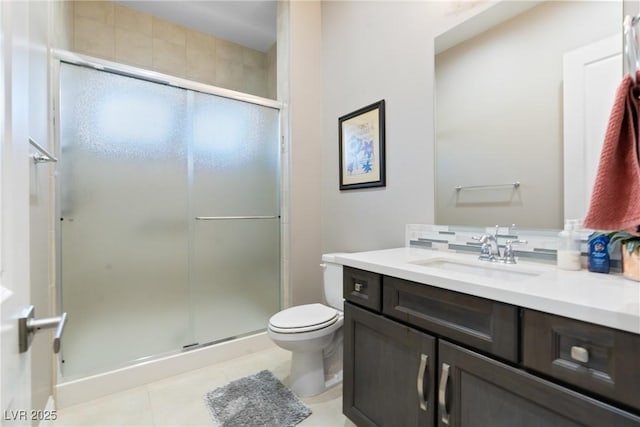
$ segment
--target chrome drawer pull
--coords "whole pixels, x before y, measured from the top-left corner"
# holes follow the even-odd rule
[[[450,415],[448,411],[447,398],[446,394],[448,385],[450,365],[442,363],[441,377],[440,378],[438,396],[439,394],[439,405],[441,416],[441,420],[444,425],[450,425]]]
[[[354,285],[354,288],[356,292],[361,292],[362,290],[366,285],[365,284],[357,283],[357,281]]]
[[[587,349],[583,347],[579,346],[572,346],[571,349],[571,357],[572,359],[583,363],[587,363],[589,360],[589,353]]]
[[[424,382],[424,377],[426,370],[428,366],[428,355],[421,354],[420,366],[419,367],[417,379],[417,388],[420,406],[420,410],[427,411],[427,406],[428,402],[425,397]]]

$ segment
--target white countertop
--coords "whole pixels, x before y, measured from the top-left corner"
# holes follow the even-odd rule
[[[575,271],[565,271],[550,265],[519,260],[517,265],[487,265],[477,259],[477,255],[471,255],[409,247],[354,253],[335,254],[335,261],[339,264],[481,297],[614,328],[640,334],[640,283],[626,279],[620,274],[606,274],[592,273],[587,270]],[[484,266],[497,272],[496,276],[500,276],[500,271],[528,273],[513,280],[507,280],[470,273],[429,266],[429,260],[436,259],[472,266]],[[414,264],[424,260],[426,265]]]

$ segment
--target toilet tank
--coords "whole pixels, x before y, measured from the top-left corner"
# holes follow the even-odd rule
[[[341,311],[343,310],[343,265],[335,263],[335,256],[340,254],[324,254],[322,257],[323,278],[324,296],[328,305]]]

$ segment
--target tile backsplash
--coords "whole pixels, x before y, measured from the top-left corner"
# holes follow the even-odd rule
[[[558,243],[558,230],[523,229],[516,227],[499,227],[496,233],[496,227],[478,227],[447,225],[413,224],[407,224],[405,228],[405,245],[443,251],[475,253],[479,254],[481,245],[478,241],[473,239],[485,233],[497,234],[498,243],[502,251],[507,240],[522,239],[528,243],[514,245],[514,250],[516,257],[530,261],[552,264],[556,264]],[[581,241],[582,263],[586,269],[588,256],[588,237],[593,230],[579,230]],[[614,255],[611,264],[613,270],[620,269],[619,257]]]

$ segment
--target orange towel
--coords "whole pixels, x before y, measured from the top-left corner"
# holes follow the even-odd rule
[[[629,230],[636,233],[640,224],[640,161],[638,155],[638,140],[640,101],[638,97],[640,93],[640,71],[637,78],[638,84],[634,84],[630,76],[626,75],[618,88],[610,116],[599,163],[598,171],[593,189],[589,210],[583,224],[587,228],[599,230]]]

